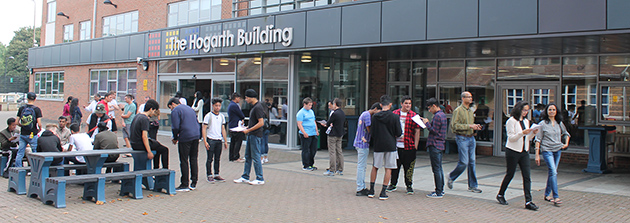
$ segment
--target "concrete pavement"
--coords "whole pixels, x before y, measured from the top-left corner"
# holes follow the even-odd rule
[[[263,165],[266,184],[261,186],[235,184],[230,181],[239,177],[243,170],[243,164],[228,162],[226,149],[222,157],[221,174],[228,182],[211,184],[205,181],[205,167],[206,153],[200,150],[199,161],[200,180],[196,191],[180,192],[174,196],[144,190],[144,199],[138,200],[118,196],[119,184],[108,183],[106,190],[107,204],[97,205],[93,202],[85,202],[80,199],[83,187],[71,184],[67,190],[67,208],[57,209],[38,200],[6,191],[8,180],[0,178],[0,218],[7,222],[58,222],[94,220],[108,222],[230,222],[243,221],[266,222],[424,222],[428,221],[473,222],[504,221],[523,222],[540,221],[563,222],[567,221],[590,222],[630,222],[630,172],[621,170],[607,175],[582,173],[583,166],[561,164],[559,170],[560,197],[565,201],[563,207],[556,207],[542,199],[547,175],[545,166],[532,165],[532,196],[540,208],[537,212],[525,210],[520,173],[516,174],[506,194],[510,206],[499,205],[494,198],[505,171],[504,157],[477,156],[477,168],[478,180],[483,193],[477,194],[467,191],[466,174],[462,174],[451,190],[446,187],[444,199],[431,199],[425,197],[434,187],[428,154],[422,151],[418,151],[414,179],[415,195],[406,195],[402,189],[391,193],[388,201],[355,196],[356,162],[356,151],[344,150],[345,166],[344,175],[330,177],[322,176],[328,164],[328,152],[319,150],[316,159],[317,171],[301,171],[300,150],[285,150],[272,148],[269,155],[270,163]],[[177,171],[176,181],[179,185],[179,163],[177,149],[170,141],[168,136],[160,136],[159,140],[169,147],[170,168]],[[454,155],[445,155],[443,164],[445,176],[455,167],[458,156]],[[365,180],[369,180],[369,166],[372,162],[370,156]],[[379,191],[383,172],[376,181]],[[121,158],[121,160],[131,162],[132,158]],[[404,189],[402,178],[398,184]],[[0,124],[1,129],[7,124]]]

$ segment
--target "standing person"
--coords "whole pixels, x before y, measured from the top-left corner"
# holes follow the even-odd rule
[[[511,116],[507,121],[505,125],[507,136],[505,154],[507,171],[501,185],[500,189],[496,198],[501,205],[508,205],[504,195],[507,188],[514,176],[517,164],[520,168],[523,180],[523,187],[525,199],[525,209],[536,210],[539,208],[532,202],[531,191],[530,166],[529,149],[530,148],[529,144],[534,135],[538,132],[538,129],[531,129],[529,120],[526,118],[530,110],[530,107],[528,103],[520,100],[512,109],[510,114]]]
[[[196,113],[196,115],[200,131],[201,133],[202,128],[203,120],[204,122],[203,107],[205,102],[203,99],[203,97],[201,91],[197,91],[195,94],[195,99],[192,106],[193,109]]]
[[[370,131],[371,123],[371,119],[372,115],[381,111],[380,103],[377,102],[372,105],[370,109],[365,111],[360,115],[357,126],[357,130],[355,138],[353,145],[356,148],[358,161],[357,162],[357,177],[356,184],[357,182],[356,196],[367,196],[369,191],[365,185],[365,171],[367,163],[367,159],[369,152],[369,143],[371,136]]]
[[[318,169],[314,165],[314,158],[317,151],[317,144],[318,140],[319,132],[316,121],[316,118],[312,109],[313,103],[312,99],[309,97],[307,97],[302,100],[303,106],[296,114],[297,126],[298,127],[301,141],[301,154],[303,167],[302,170],[308,170],[313,171]]]
[[[82,120],[82,114],[81,110],[78,105],[79,103],[79,99],[77,98],[73,98],[70,104],[70,118],[67,123],[68,126],[75,123],[80,124]]]
[[[276,121],[270,121],[273,119],[278,119],[278,116],[277,109],[274,108],[273,105],[268,102],[266,103],[265,104],[265,111],[266,115],[268,118],[268,122],[269,126],[266,126],[269,128],[264,128],[263,133],[263,147],[261,151],[261,163],[264,164],[269,162],[268,157],[269,148],[268,141],[269,135],[273,133],[275,134],[274,132],[277,128],[280,122]]]
[[[207,151],[207,159],[206,163],[207,179],[209,183],[220,182],[226,181],[219,175],[220,160],[222,149],[228,149],[227,138],[227,134],[224,126],[226,122],[224,115],[220,113],[221,107],[223,100],[219,98],[213,98],[211,102],[212,107],[212,111],[207,114],[204,118],[202,132],[202,136],[205,147]],[[214,160],[214,175],[212,169],[212,163]]]
[[[68,121],[67,116],[59,116],[58,121],[59,127],[56,128],[56,130],[55,134],[59,137],[61,145],[64,149],[67,149],[69,140],[72,133],[71,132],[67,126]]]
[[[420,127],[411,119],[418,114],[411,110],[412,104],[412,100],[410,96],[406,95],[401,98],[401,108],[393,111],[393,113],[399,116],[400,125],[403,132],[403,136],[399,137],[396,144],[398,152],[397,168],[392,170],[390,185],[388,187],[387,192],[392,192],[396,190],[401,166],[403,167],[404,177],[407,194],[410,195],[415,194],[412,187],[413,179],[413,175],[415,166],[417,146],[420,138]]]
[[[257,99],[258,95],[256,91],[252,89],[248,89],[245,93],[245,98],[246,102],[253,106],[250,112],[250,118],[247,129],[242,132],[249,135],[248,136],[245,153],[245,160],[244,171],[242,175],[239,179],[234,180],[235,183],[248,183],[252,185],[263,185],[264,183],[262,164],[260,158],[260,150],[262,146],[262,140],[264,121],[265,116],[264,107]],[[252,162],[256,173],[256,180],[249,181]]]
[[[125,102],[128,104],[124,107],[122,116],[120,117],[124,119],[123,120],[122,126],[123,138],[124,139],[126,148],[131,148],[130,141],[129,142],[130,128],[131,122],[132,122],[136,115],[136,109],[137,111],[136,103],[132,100],[134,100],[134,96],[128,93],[125,97]]]
[[[57,130],[57,126],[54,124],[47,124],[45,129],[42,133],[38,140],[38,145],[36,150],[40,152],[59,152],[63,151],[61,143],[59,138],[56,134]],[[59,165],[63,162],[64,158],[61,157],[53,158],[51,166]]]
[[[88,125],[88,127],[87,134],[93,139],[95,135],[99,132],[97,125],[99,122],[103,122],[107,123],[108,129],[112,130],[112,124],[111,120],[107,114],[106,109],[106,105],[102,104],[98,104],[95,109],[93,113],[90,115],[86,121]]]
[[[7,128],[3,129],[0,133],[0,144],[2,152],[2,156],[8,157],[5,167],[2,167],[2,175],[4,178],[8,178],[8,171],[9,167],[13,166],[17,152],[19,137],[20,133],[17,129],[18,123],[17,119],[11,117],[7,119]]]
[[[431,198],[442,198],[444,194],[444,177],[442,167],[442,158],[445,148],[445,141],[448,127],[446,115],[441,109],[438,101],[434,98],[430,98],[427,102],[427,107],[430,113],[434,114],[432,122],[425,118],[422,119],[426,126],[426,128],[429,132],[426,146],[429,153],[435,186],[435,191],[425,196]]]
[[[115,119],[115,110],[119,110],[120,109],[117,104],[115,100],[116,94],[113,90],[105,95],[105,98],[99,102],[99,104],[103,104],[105,106],[105,110],[108,117],[110,118],[111,126],[110,130],[113,132],[117,132],[117,127]],[[96,126],[96,122],[94,126]]]
[[[240,107],[241,96],[238,92],[234,92],[231,97],[231,101],[228,107],[228,129],[234,128],[242,124],[245,117]],[[245,134],[243,132],[235,131],[230,131],[231,140],[229,148],[229,162],[245,162],[240,157],[240,151],[242,142],[245,138]]]
[[[536,156],[535,160],[537,165],[540,166],[540,150],[542,150],[542,154],[548,169],[548,177],[544,196],[544,200],[552,202],[559,207],[563,203],[559,197],[557,182],[557,170],[561,156],[561,151],[568,147],[571,136],[562,122],[561,123],[562,118],[558,113],[558,108],[554,103],[549,103],[542,113],[542,121],[538,124],[541,126],[541,130],[537,134],[535,140]],[[567,138],[564,141],[563,138]]]
[[[480,193],[483,191],[478,188],[475,166],[475,160],[476,142],[473,134],[475,130],[481,130],[481,125],[477,124],[474,124],[474,116],[471,108],[472,98],[472,94],[467,91],[461,93],[462,105],[459,106],[454,110],[450,127],[452,132],[456,134],[456,141],[458,148],[459,161],[456,167],[449,175],[447,185],[451,190],[453,187],[453,183],[462,173],[468,166],[468,191],[475,193]]]
[[[185,97],[182,96],[182,92],[181,91],[177,91],[175,97],[176,98],[179,100],[180,104],[187,105],[187,101]]]
[[[346,120],[345,114],[341,108],[342,102],[340,98],[336,98],[330,103],[332,112],[326,124],[330,129],[330,131],[327,131],[328,137],[327,137],[330,162],[329,160],[329,169],[323,174],[327,176],[343,175],[344,161],[343,153],[342,148],[342,139],[345,134],[344,124]]]
[[[88,106],[84,106],[84,109],[89,112],[91,113],[95,110],[96,106],[101,100],[101,95],[98,93],[97,93],[93,95],[93,99]]]
[[[64,104],[62,112],[62,116],[70,117],[71,115],[70,104],[73,98],[74,97],[70,96],[67,98],[67,102]]]
[[[160,157],[162,164],[162,168],[168,169],[169,163],[168,148],[149,136],[150,126],[150,117],[155,116],[159,109],[159,105],[157,101],[151,99],[145,102],[144,111],[136,115],[130,126],[130,136],[129,138],[132,150],[147,151],[147,158],[151,159],[155,158],[153,169],[159,169]],[[151,152],[153,150],[157,151],[155,155]]]
[[[144,111],[144,107],[146,102],[151,99],[149,96],[146,96],[144,99],[144,103],[143,103],[138,106],[136,114],[142,113]]]
[[[27,104],[20,107],[17,113],[17,117],[19,118],[19,124],[21,128],[20,137],[16,158],[15,167],[22,167],[22,160],[25,154],[27,144],[30,144],[32,152],[36,152],[38,135],[39,132],[42,128],[42,124],[41,120],[42,116],[41,109],[34,105],[37,95],[32,92],[27,92]]]
[[[184,191],[195,190],[198,179],[198,149],[200,132],[199,131],[197,119],[195,111],[190,106],[183,104],[176,98],[172,98],[168,101],[167,105],[172,111],[171,115],[172,139],[173,144],[178,144],[178,149],[180,162],[180,166],[182,174],[181,179],[181,184],[176,189],[176,191]]]
[[[375,182],[377,175],[378,169],[385,168],[385,173],[383,181],[383,187],[380,193],[379,200],[387,200],[388,196],[386,192],[387,186],[390,180],[391,170],[396,168],[397,151],[396,148],[396,138],[402,135],[402,130],[399,121],[399,117],[390,111],[392,105],[391,98],[387,95],[383,95],[379,100],[383,111],[373,114],[371,132],[372,136],[369,144],[370,148],[374,150],[374,156],[373,166],[370,177],[370,189],[368,193],[368,198],[373,198],[375,195]]]

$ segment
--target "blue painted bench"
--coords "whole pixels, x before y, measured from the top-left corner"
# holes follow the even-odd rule
[[[105,197],[105,182],[111,180],[122,180],[121,186],[120,195],[127,195],[132,194],[134,199],[142,199],[142,179],[149,177],[155,178],[154,191],[160,192],[164,189],[166,193],[172,195],[176,194],[175,189],[175,171],[166,169],[152,169],[150,170],[145,170],[129,172],[121,172],[101,174],[93,174],[69,176],[57,177],[50,177],[46,179],[45,193],[42,199],[42,203],[54,205],[57,208],[66,208],[66,203],[65,199],[66,193],[65,189],[67,184],[84,184],[83,200],[90,200],[94,199],[97,202],[106,202]]]
[[[9,170],[9,175],[8,192],[15,192],[19,195],[23,195],[26,194],[26,174],[31,171],[31,167],[10,167]],[[64,176],[64,171],[69,170],[87,170],[87,164],[63,164],[65,165],[54,166],[50,166],[50,176]],[[115,172],[129,172],[129,164],[125,162],[112,162],[110,163],[104,163],[103,166],[104,168],[108,167],[112,167]]]

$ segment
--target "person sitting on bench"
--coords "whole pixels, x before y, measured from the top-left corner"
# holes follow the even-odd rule
[[[11,117],[7,119],[7,128],[0,131],[0,144],[2,152],[2,156],[7,156],[8,158],[7,163],[6,161],[6,166],[2,167],[2,175],[4,178],[8,178],[8,170],[13,164],[15,160],[17,153],[19,137],[19,132],[17,128],[18,123],[16,118]]]
[[[36,151],[41,152],[59,152],[63,151],[60,139],[56,134],[58,128],[56,124],[47,124],[45,130],[38,139],[38,143],[37,146]],[[54,158],[51,166],[61,165],[63,158],[60,157],[58,158]]]
[[[85,133],[80,133],[80,128],[79,124],[75,123],[70,126],[72,134],[69,141],[69,145],[68,149],[63,152],[76,151],[84,151],[93,150],[92,140],[91,140],[90,136]],[[68,165],[71,161],[74,164],[85,164],[85,160],[83,156],[78,156],[74,157],[64,157],[64,163]],[[70,172],[66,171],[66,176],[68,176]]]
[[[153,159],[154,156],[151,150],[155,150],[156,151],[153,169],[158,169],[161,156],[162,168],[168,169],[168,148],[160,143],[156,139],[149,138],[148,133],[150,126],[150,120],[149,118],[157,115],[159,111],[159,105],[156,100],[150,99],[145,104],[144,111],[136,115],[131,124],[129,137],[131,146],[133,150],[146,151],[148,159]]]
[[[118,144],[118,140],[116,134],[108,130],[107,123],[103,122],[98,122],[97,126],[99,130],[98,134],[95,135],[94,139],[94,143],[93,150],[108,149],[117,149],[119,148]],[[116,162],[119,157],[119,154],[109,154],[109,155],[105,162],[107,163]],[[112,172],[112,168],[108,167],[106,171],[108,173]]]

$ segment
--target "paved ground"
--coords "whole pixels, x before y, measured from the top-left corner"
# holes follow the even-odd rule
[[[119,222],[227,222],[244,221],[267,222],[424,222],[429,221],[472,222],[503,221],[524,222],[538,221],[565,222],[569,221],[590,222],[630,222],[630,173],[623,169],[607,175],[581,173],[582,166],[560,165],[559,175],[560,195],[564,202],[563,207],[556,207],[542,199],[546,180],[546,167],[532,167],[532,191],[534,202],[540,206],[540,210],[536,212],[525,210],[520,177],[518,172],[506,194],[510,206],[499,205],[494,199],[505,171],[503,157],[478,157],[477,169],[480,187],[484,192],[480,194],[467,193],[465,173],[455,183],[454,190],[446,189],[446,196],[442,199],[431,199],[423,196],[434,188],[427,152],[419,152],[415,170],[414,187],[416,194],[407,195],[401,190],[390,193],[390,199],[385,201],[355,196],[356,152],[351,150],[344,151],[346,162],[344,176],[326,177],[322,175],[328,163],[327,151],[319,151],[315,160],[319,170],[313,172],[301,170],[300,152],[272,148],[269,156],[271,163],[263,165],[266,184],[262,186],[241,185],[230,182],[210,184],[204,180],[206,153],[200,153],[199,161],[201,178],[196,191],[181,192],[174,196],[144,190],[145,199],[137,200],[117,196],[119,185],[108,183],[106,191],[107,203],[103,205],[81,201],[82,186],[68,185],[67,196],[67,208],[59,209],[43,204],[37,199],[6,192],[7,180],[0,177],[0,219],[11,222],[60,222],[93,220]],[[227,154],[222,154],[221,176],[229,180],[238,178],[243,170],[243,164],[227,162]],[[170,150],[171,169],[176,170],[179,182],[179,170],[176,146],[168,143]],[[457,155],[446,155],[444,159],[445,175],[456,166]],[[159,141],[168,142],[168,136],[160,136]],[[122,160],[132,162],[131,158],[122,158]],[[377,182],[383,181],[381,173]],[[4,120],[3,115],[0,111],[0,120]],[[402,178],[398,186],[403,186]],[[0,128],[7,126],[0,124]]]

